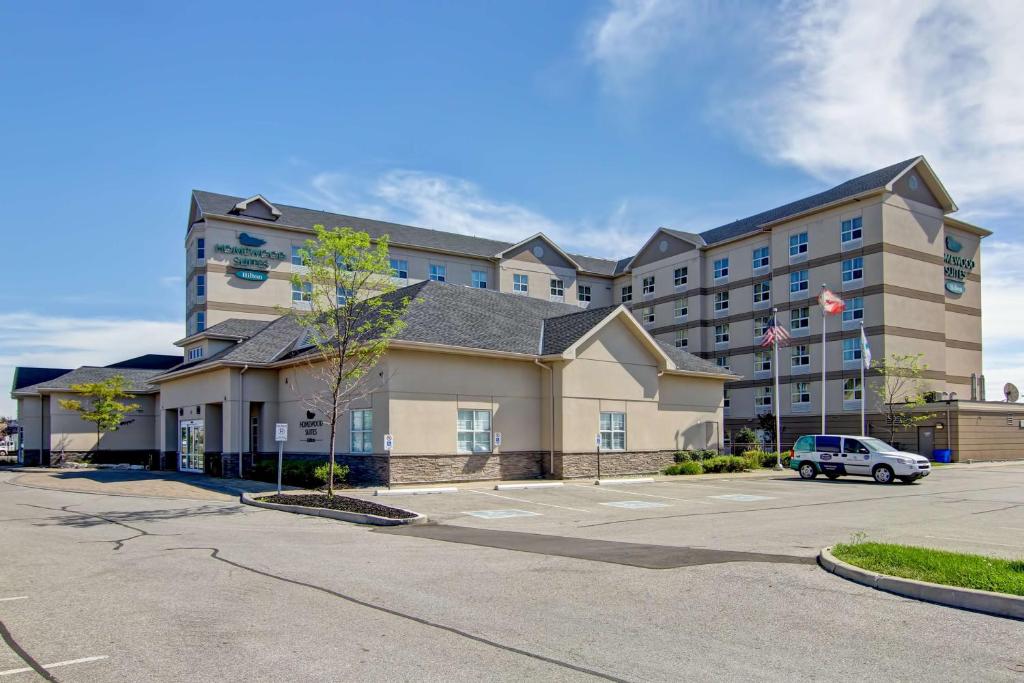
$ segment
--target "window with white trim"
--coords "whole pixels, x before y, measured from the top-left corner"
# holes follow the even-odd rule
[[[351,291],[343,286],[338,286],[336,293],[336,301],[338,306],[345,304],[351,295]]]
[[[772,368],[772,357],[770,351],[759,351],[755,353],[754,364],[754,372],[770,372]]]
[[[862,349],[859,337],[855,338],[843,339],[843,363],[860,363],[862,356]]]
[[[650,325],[654,324],[655,320],[655,310],[653,306],[647,306],[642,311],[642,320],[645,325]]]
[[[716,280],[723,278],[728,277],[729,273],[729,257],[725,257],[720,259],[716,259],[713,264],[713,276]]]
[[[841,243],[847,243],[862,239],[862,217],[855,217],[841,222]]]
[[[195,289],[196,297],[201,298],[205,297],[206,293],[206,276],[203,274],[197,274],[195,282]]]
[[[199,237],[201,238],[197,238],[196,247],[196,260],[205,260],[205,238]]]
[[[688,267],[679,267],[674,269],[674,286],[679,287],[687,285],[688,281]]]
[[[729,291],[719,292],[714,295],[714,311],[717,313],[728,311],[729,307]]]
[[[369,409],[362,410],[352,410],[350,420],[350,452],[355,453],[369,453],[373,452],[373,411]]]
[[[771,280],[764,280],[764,281],[753,284],[753,303],[756,304],[769,302],[771,297]]]
[[[767,268],[770,264],[770,249],[767,245],[753,250],[752,259],[752,266],[755,271],[760,268]]]
[[[625,450],[626,442],[626,437],[625,414],[621,412],[607,412],[601,411],[600,416],[599,429],[600,433],[602,450]]]
[[[433,281],[442,282],[446,282],[446,264],[435,264],[431,263],[428,267],[429,279]]]
[[[204,348],[202,345],[193,347],[188,350],[188,360],[191,361],[197,360],[202,358],[204,353]]]
[[[487,289],[488,285],[487,280],[487,274],[485,271],[473,270],[471,275],[472,279],[472,288]]]
[[[652,296],[655,291],[655,276],[651,275],[653,276],[644,277],[642,281],[642,294],[645,296]]]
[[[688,301],[685,297],[680,299],[676,299],[674,303],[674,317],[678,319],[685,318],[688,316]]]
[[[807,329],[809,326],[809,307],[797,307],[790,310],[790,326],[791,330]]]
[[[731,400],[728,389],[723,389],[723,407],[726,411],[731,408]]]
[[[564,281],[560,279],[550,279],[550,298],[554,300],[560,301],[564,300]]]
[[[762,316],[754,318],[754,324],[753,322],[755,342],[765,335],[771,323],[771,316]]]
[[[301,246],[291,245],[291,262],[293,266],[300,266],[304,265],[302,254],[299,252],[302,248]]]
[[[759,409],[770,410],[772,409],[772,386],[763,386],[756,389],[754,400],[755,410]]]
[[[591,302],[592,298],[591,285],[577,285],[577,298],[579,302]]]
[[[688,346],[688,338],[685,330],[676,330],[675,333],[674,344],[676,348],[682,349],[686,349]]]
[[[527,294],[529,285],[528,282],[528,275],[515,273],[517,274],[513,274],[513,292],[520,294]]]
[[[792,387],[792,403],[794,406],[810,404],[810,400],[809,382],[795,382]]]
[[[728,370],[730,369],[728,356],[718,356],[715,360],[716,366],[721,369]]]
[[[312,283],[307,282],[303,283],[292,282],[291,286],[292,290],[292,302],[310,302],[312,299]]]
[[[848,378],[844,380],[843,391],[844,402],[857,402],[861,401],[863,396],[860,378]]]
[[[806,270],[795,271],[790,273],[790,293],[796,293],[808,291],[809,287],[809,271],[805,269]]]
[[[199,311],[196,315],[196,333],[204,331],[206,327],[206,315],[205,311]]]
[[[809,353],[809,349],[808,345],[801,344],[799,345],[793,345],[791,353],[791,368],[799,368],[808,367],[810,364]]]
[[[491,453],[491,410],[459,409],[457,427],[457,448],[459,453]]]
[[[392,277],[403,280],[407,280],[409,276],[409,272],[408,261],[404,259],[389,259],[389,264],[392,271]]]
[[[632,301],[632,285],[626,285],[621,287],[621,302],[624,303]]]
[[[842,314],[842,319],[843,323],[852,322],[863,320],[864,316],[864,312],[863,297],[853,297],[847,300],[847,305]]]
[[[726,324],[716,325],[714,329],[715,339],[715,344],[724,344],[728,343],[730,339],[729,325],[727,322]]]
[[[802,233],[794,234],[789,236],[789,248],[790,258],[807,254],[808,250],[808,232],[800,232]]]
[[[845,283],[863,279],[863,256],[858,256],[853,258],[842,260],[842,281]]]

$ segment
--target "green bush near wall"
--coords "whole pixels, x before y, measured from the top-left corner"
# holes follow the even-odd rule
[[[690,449],[688,450],[681,450],[674,453],[674,460],[676,463],[689,462],[701,462],[707,459],[719,456],[718,451],[709,449]]]
[[[282,483],[286,485],[312,489],[318,488],[324,484],[326,479],[326,463],[318,460],[306,460],[284,459],[282,469]],[[254,480],[272,483],[277,483],[277,461],[272,459],[262,459],[254,463],[251,476]],[[343,483],[348,474],[349,467],[335,464],[335,484]],[[322,479],[317,472],[319,468],[323,468]]]
[[[773,468],[778,460],[781,459],[782,467],[788,467],[790,463],[790,456],[789,452],[783,452],[780,459],[776,452],[754,449],[743,452],[742,457],[748,461],[751,469],[766,468]]]

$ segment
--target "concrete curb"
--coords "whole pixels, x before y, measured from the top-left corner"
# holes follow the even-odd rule
[[[457,493],[459,488],[453,487],[435,487],[431,488],[416,488],[394,489],[376,489],[374,495],[377,496],[417,495]]]
[[[391,526],[426,523],[428,519],[425,515],[401,508],[395,508],[416,515],[415,517],[403,519],[388,518],[370,514],[358,513],[322,508],[313,508],[302,506],[272,503],[261,501],[249,493],[242,493],[239,500],[244,504],[263,508],[311,516],[328,518],[360,524],[383,526]]]
[[[880,574],[851,565],[835,558],[831,552],[831,547],[821,549],[818,558],[819,564],[826,570],[853,582],[905,597],[956,608],[1024,621],[1024,597],[958,587],[949,586]]]
[[[654,483],[654,479],[649,477],[637,478],[603,479],[595,480],[595,485],[618,485]]]
[[[541,483],[527,483],[505,484],[498,484],[494,486],[494,490],[502,491],[513,490],[521,490],[538,489],[555,488],[564,486],[564,482],[543,482]]]

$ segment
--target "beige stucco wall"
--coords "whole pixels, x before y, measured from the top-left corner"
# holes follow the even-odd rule
[[[53,452],[88,452],[96,447],[95,425],[82,419],[77,412],[63,408],[60,404],[60,400],[75,399],[87,403],[88,400],[72,392],[46,394],[44,400],[48,400],[50,408],[50,430],[48,448]],[[125,424],[118,429],[102,435],[100,442],[100,450],[141,451],[155,450],[157,446],[155,441],[157,414],[157,398],[153,395],[140,395],[129,398],[125,402],[138,404],[139,408],[126,415]]]

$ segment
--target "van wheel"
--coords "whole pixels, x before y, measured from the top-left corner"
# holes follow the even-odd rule
[[[878,465],[873,471],[873,477],[876,482],[882,484],[887,484],[892,483],[894,476],[893,470],[887,465]]]
[[[812,462],[802,462],[799,468],[799,473],[802,479],[813,479],[818,475],[817,469]]]

